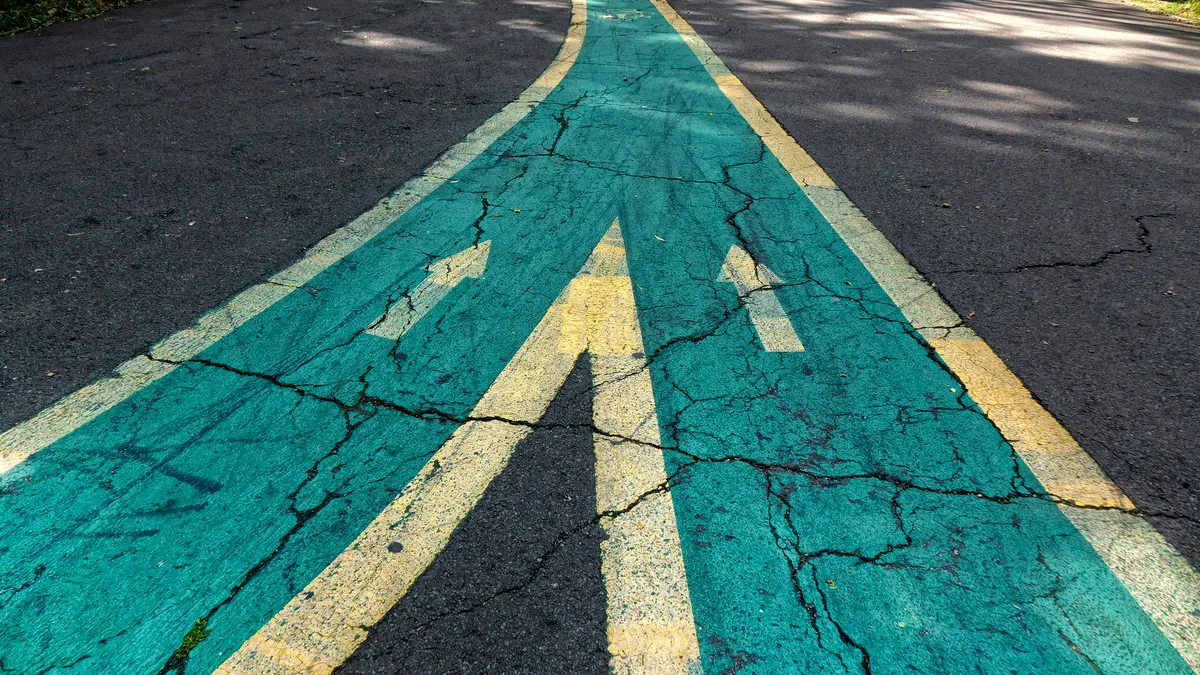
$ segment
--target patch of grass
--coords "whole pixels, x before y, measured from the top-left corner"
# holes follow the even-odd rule
[[[182,671],[186,665],[192,650],[208,638],[211,633],[207,628],[207,618],[199,618],[184,637],[180,645],[168,660],[162,672]]]
[[[1136,5],[1157,12],[1171,15],[1187,19],[1200,28],[1200,0],[1180,0],[1176,1],[1164,0],[1129,0]]]
[[[113,9],[133,4],[141,0],[0,0],[0,37],[56,23],[79,19],[94,17]]]

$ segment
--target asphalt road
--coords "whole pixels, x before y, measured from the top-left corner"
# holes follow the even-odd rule
[[[481,673],[609,673],[605,629],[606,609],[599,543],[602,537],[596,514],[595,460],[592,448],[592,380],[589,357],[580,358],[537,429],[518,445],[511,461],[452,537],[445,550],[372,632],[353,657],[337,670],[339,674],[476,672]]]
[[[1200,562],[1200,351],[1195,335],[1200,323],[1200,31],[1128,5],[1102,0],[1033,1],[680,0],[674,5],[819,164],[998,354],[1194,566]]]
[[[539,75],[557,51],[570,18],[569,2],[381,2],[354,0],[325,3],[152,0],[96,18],[0,39],[0,72],[4,73],[0,110],[0,422],[5,429],[101,375],[240,291],[297,259],[309,245],[366,210],[514,98]]]
[[[677,7],[786,127],[1001,356],[1193,563],[1200,561],[1195,398],[1198,267],[1200,33],[1104,1],[1043,7],[1003,1],[918,5],[680,2]],[[562,4],[484,3],[339,4],[333,7],[264,3],[191,5],[152,0],[101,20],[56,27],[0,42],[7,74],[0,173],[0,424],[22,420],[282,266],[412,175],[524,88],[548,63],[567,25]],[[540,428],[528,437],[440,557],[344,667],[344,673],[410,669],[414,653],[428,669],[603,670],[603,589],[600,585],[586,367],[579,365]],[[508,626],[503,619],[514,614],[539,618]],[[795,484],[775,495],[785,507]]]

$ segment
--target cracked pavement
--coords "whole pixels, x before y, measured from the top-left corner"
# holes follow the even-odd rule
[[[0,476],[0,645],[0,672],[208,673],[216,670],[290,602],[304,603],[311,582],[412,485],[461,470],[433,459],[459,429],[479,423],[522,431],[515,453],[441,551],[380,623],[351,626],[363,639],[339,672],[603,672],[626,667],[608,659],[604,618],[619,613],[600,573],[614,522],[644,524],[649,504],[672,503],[702,671],[715,673],[782,672],[1189,673],[1183,657],[1065,513],[1122,508],[1073,502],[1046,489],[932,346],[914,327],[753,130],[668,22],[645,0],[589,2],[586,38],[575,64],[554,92],[464,168],[360,247],[191,358],[147,357],[174,369]],[[561,296],[613,230],[622,241],[618,271],[590,272],[593,283],[627,277],[643,347],[597,383],[582,358],[543,416],[478,414],[478,405]],[[665,462],[665,480],[601,509],[592,449],[604,441],[651,453]],[[457,284],[394,340],[369,332],[397,304],[417,315],[417,291],[442,259],[487,242],[486,271]],[[607,427],[592,416],[593,397],[648,374],[661,442]],[[766,293],[778,298],[805,350],[769,351],[749,308]],[[1160,251],[1146,216],[1133,243],[1110,248],[1071,266],[1098,268],[1117,258]],[[740,290],[721,271],[733,246],[749,255],[759,284]],[[397,555],[419,544],[398,537],[371,555]],[[350,32],[354,44],[412,44]]]
[[[1200,134],[1200,33],[1194,28],[1113,0],[1020,1],[890,0],[879,2],[800,0],[680,0],[675,7],[884,234],[991,346],[1193,566],[1200,564],[1200,453],[1195,381],[1200,377],[1200,357],[1192,335],[1199,322]]]

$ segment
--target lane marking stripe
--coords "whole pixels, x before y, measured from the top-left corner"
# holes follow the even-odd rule
[[[367,637],[369,627],[379,623],[444,548],[457,526],[470,512],[493,479],[504,469],[516,445],[532,431],[530,425],[539,420],[568,376],[576,357],[559,349],[557,335],[561,333],[565,303],[560,296],[472,412],[472,418],[500,418],[511,421],[470,421],[458,428],[402,491],[335,560],[215,671],[216,675],[294,673],[328,674],[347,659]]]
[[[1061,424],[1046,410],[982,339],[971,330],[892,244],[884,237],[688,24],[665,0],[650,0],[700,60],[715,82],[901,311],[946,364],[959,377],[974,400],[1010,443],[1049,493],[1059,500],[1059,508],[1083,535],[1193,670],[1200,672],[1200,575],[1135,509],[1133,502],[1111,481]]]
[[[659,442],[658,421],[618,222],[614,223],[576,277],[560,295],[475,408],[471,420],[456,430],[406,488],[343,552],[216,671],[217,675],[287,673],[329,673],[346,660],[440,553],[491,483],[504,469],[518,443],[530,433],[565,382],[577,358],[586,351],[592,354],[596,387],[594,421],[602,433],[594,434],[597,474],[597,509],[610,540],[602,544],[602,567],[608,599],[608,638],[614,671],[621,673],[687,673],[698,666],[700,658],[678,531]]]
[[[152,346],[148,355],[139,355],[115,367],[113,376],[94,382],[66,396],[33,417],[0,433],[0,476],[170,372],[285,297],[386,229],[390,224],[467,165],[543,101],[561,81],[577,59],[586,29],[586,0],[572,0],[572,24],[556,57],[541,75],[513,102],[507,105],[439,157],[433,164],[361,215],[315,244],[300,260],[270,277],[268,281],[243,290],[220,307],[201,316],[193,326],[176,332]]]
[[[593,254],[592,269],[603,276],[578,278],[587,285],[573,286],[568,302],[577,307],[570,315],[587,319],[573,333],[591,355],[594,381],[593,423],[602,433],[594,433],[597,511],[608,538],[601,543],[601,569],[607,594],[607,634],[612,674],[648,673],[684,675],[701,670],[700,654],[673,500],[669,493],[656,406],[619,222],[615,222]]]

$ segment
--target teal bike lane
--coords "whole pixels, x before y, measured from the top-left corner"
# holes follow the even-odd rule
[[[678,34],[648,1],[589,2],[586,39],[575,65],[549,97],[470,164],[363,246],[178,368],[0,477],[0,672],[210,673],[311,581],[385,508],[460,425],[578,270],[615,218],[620,218],[654,392],[705,672],[1189,673],[1187,665],[817,210],[725,96]],[[396,340],[366,332],[387,309],[411,301],[430,264],[485,241],[489,251],[483,275],[463,280]],[[765,292],[775,296],[805,350],[769,353],[749,308]],[[734,247],[779,278],[768,286],[743,291],[721,271]]]

